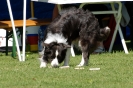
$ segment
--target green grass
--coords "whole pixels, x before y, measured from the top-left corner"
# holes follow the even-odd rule
[[[36,53],[28,53],[29,56],[27,57],[25,62],[19,62],[17,58],[15,59],[14,59],[10,56],[5,56],[5,54],[4,53],[0,53],[0,88],[133,88],[133,51],[130,51],[129,54],[124,54],[124,52],[120,51],[119,52],[117,51],[118,52],[100,54],[98,55],[91,55],[90,58],[89,65],[84,67],[85,69],[80,70],[76,70],[74,69],[77,64],[79,64],[81,57],[81,55],[77,55],[76,57],[71,57],[70,66],[71,67],[66,69],[54,68],[39,68],[39,61],[37,60],[38,56],[38,54]],[[97,71],[90,71],[89,68],[95,68],[97,67],[101,69]]]

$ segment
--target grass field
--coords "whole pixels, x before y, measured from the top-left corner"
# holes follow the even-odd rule
[[[133,88],[133,52],[131,49],[129,53],[130,54],[124,54],[124,52],[123,51],[119,51],[111,53],[105,53],[97,55],[91,55],[89,65],[84,67],[85,69],[80,70],[76,70],[74,69],[77,64],[79,64],[81,57],[81,55],[76,55],[76,57],[71,57],[70,64],[70,68],[63,69],[57,68],[39,68],[39,62],[37,59],[39,54],[35,53],[25,53],[29,55],[28,57],[27,57],[25,62],[19,62],[17,58],[15,59],[10,56],[5,56],[5,54],[4,53],[0,53],[0,88]],[[89,68],[100,68],[100,70],[94,71],[89,70]]]

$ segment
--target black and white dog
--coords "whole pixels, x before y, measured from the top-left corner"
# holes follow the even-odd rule
[[[81,49],[82,53],[82,57],[81,61],[78,66],[83,66],[88,64],[89,57],[92,52],[96,49],[99,43],[107,38],[110,32],[110,30],[108,27],[102,28],[100,28],[97,18],[89,11],[88,10],[84,11],[83,9],[78,9],[74,7],[73,7],[66,9],[62,10],[60,14],[47,28],[45,32],[46,33],[44,39],[44,47],[42,51],[41,53],[40,51],[40,58],[39,58],[41,62],[40,67],[46,67],[47,63],[50,62],[52,67],[59,67],[59,64],[63,62],[64,60],[64,66],[69,66],[70,48],[70,46],[74,40],[79,39],[79,45]]]

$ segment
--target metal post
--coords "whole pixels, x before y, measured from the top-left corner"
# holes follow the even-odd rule
[[[22,48],[23,51],[22,56],[22,60],[25,61],[25,47],[26,49],[25,45],[25,41],[26,37],[25,38],[26,34],[25,31],[26,33],[26,0],[24,0],[24,4],[23,13],[23,50]]]

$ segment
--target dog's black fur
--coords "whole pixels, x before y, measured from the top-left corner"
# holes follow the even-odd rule
[[[99,43],[100,42],[104,41],[108,36],[110,32],[110,29],[106,27],[104,28],[100,28],[97,18],[89,11],[88,10],[84,11],[83,9],[78,9],[74,7],[70,7],[72,8],[69,8],[62,10],[60,14],[47,28],[45,32],[46,33],[44,39],[44,44],[45,50],[44,48],[43,53],[42,60],[47,63],[50,59],[50,61],[54,59],[56,55],[55,53],[57,49],[59,53],[57,57],[59,63],[60,63],[65,59],[67,48],[70,48],[70,46],[75,39],[79,39],[80,43],[80,45],[84,60],[85,62],[80,66],[86,65],[88,62],[89,57],[92,52],[96,49]],[[45,42],[45,41],[48,37],[48,33],[51,33],[52,35],[57,34],[61,35],[66,39],[67,39],[66,43],[59,43],[55,41],[48,43]]]

